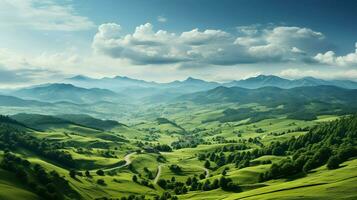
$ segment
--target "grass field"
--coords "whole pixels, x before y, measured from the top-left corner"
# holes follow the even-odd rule
[[[90,177],[79,175],[72,179],[69,173],[71,169],[26,148],[19,148],[13,153],[35,164],[40,164],[47,172],[55,170],[69,182],[70,187],[74,190],[84,199],[91,199],[107,197],[119,198],[131,195],[145,195],[150,198],[162,194],[165,190],[156,184],[159,179],[171,180],[174,176],[176,181],[185,183],[188,177],[198,177],[204,173],[204,178],[198,181],[203,184],[208,179],[211,183],[222,177],[222,172],[226,172],[225,176],[241,187],[242,191],[238,193],[216,189],[209,191],[189,191],[185,194],[177,195],[179,199],[207,200],[226,199],[325,199],[335,199],[341,195],[346,199],[353,199],[357,197],[355,193],[357,180],[357,160],[344,162],[341,168],[334,170],[328,170],[323,166],[302,177],[297,177],[290,179],[282,179],[259,182],[259,176],[270,169],[271,164],[260,164],[266,162],[278,163],[289,156],[265,155],[251,160],[251,165],[241,169],[236,167],[234,163],[230,163],[220,166],[211,161],[211,165],[209,169],[204,168],[205,161],[197,159],[200,154],[219,152],[224,148],[239,143],[245,144],[248,148],[244,150],[234,150],[234,152],[248,152],[261,146],[248,141],[257,137],[262,145],[268,145],[273,142],[280,142],[304,135],[308,130],[300,130],[340,118],[339,116],[329,115],[319,116],[317,120],[308,121],[287,119],[283,116],[249,123],[249,119],[240,121],[223,123],[217,121],[203,122],[205,120],[220,117],[224,109],[231,108],[254,107],[258,110],[267,110],[268,108],[258,106],[254,104],[242,106],[229,104],[223,105],[217,105],[209,108],[197,107],[191,104],[186,104],[163,108],[164,116],[172,122],[161,124],[155,119],[132,124],[128,126],[118,126],[108,130],[99,130],[72,124],[43,125],[40,130],[29,130],[29,134],[42,141],[64,144],[59,150],[70,155],[76,165],[76,170],[83,172],[89,169]],[[0,199],[39,199],[26,185],[16,181],[13,173],[0,169]],[[188,140],[187,134],[192,134],[201,141],[193,147],[174,149],[170,152],[152,152],[148,150],[158,144],[170,145],[174,142]],[[174,164],[180,167],[180,172],[176,172],[169,168]],[[104,177],[96,173],[100,168],[105,171]],[[141,182],[146,180],[151,186],[146,186]],[[133,176],[137,176],[139,181],[133,182]],[[192,108],[192,112],[185,112],[187,108]],[[232,152],[228,151],[223,153],[227,156]],[[105,184],[98,184],[98,180],[102,180]],[[224,141],[216,140],[223,137]],[[130,157],[125,159],[129,153]],[[173,194],[173,190],[168,191]]]

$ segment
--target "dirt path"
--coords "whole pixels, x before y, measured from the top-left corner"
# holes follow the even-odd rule
[[[130,163],[131,165],[132,159],[131,161],[131,156],[136,154],[136,152],[132,152],[134,153],[127,154],[124,158],[125,164],[123,165],[118,166],[102,170],[105,172],[114,170],[122,168],[129,165]]]
[[[209,178],[209,170],[207,168],[203,168],[205,172],[205,177],[206,179]]]
[[[159,179],[160,178],[162,165],[159,165],[158,168],[157,174],[154,180],[154,184],[158,184],[157,183]]]

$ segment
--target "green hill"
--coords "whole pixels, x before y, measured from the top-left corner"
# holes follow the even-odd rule
[[[108,130],[113,128],[117,126],[125,126],[125,125],[113,120],[103,120],[94,118],[88,115],[80,114],[66,114],[64,115],[57,115],[56,117],[73,122],[80,125],[92,128],[104,130]]]

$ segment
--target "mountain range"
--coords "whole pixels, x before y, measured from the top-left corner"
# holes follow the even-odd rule
[[[303,77],[305,78],[291,80],[272,75],[260,75],[255,77],[223,83],[211,82],[190,77],[182,81],[175,81],[167,83],[162,83],[150,82],[124,77],[117,76],[113,78],[109,78],[95,79],[84,76],[77,76],[66,79],[62,82],[69,83],[82,87],[96,87],[109,89],[115,91],[119,91],[125,89],[139,87],[141,88],[176,89],[193,92],[197,91],[201,91],[214,88],[220,86],[230,87],[235,86],[245,88],[257,88],[269,86],[283,88],[290,88],[308,86],[328,85],[351,89],[357,89],[357,82],[346,80],[325,80],[312,77]]]
[[[355,82],[347,80],[327,80],[319,79],[312,77],[306,77],[299,79],[291,80],[282,78],[277,76],[269,75],[259,75],[259,76],[237,81],[233,81],[222,85],[230,87],[235,86],[245,88],[252,88],[250,89],[265,87],[269,86],[283,88],[290,88],[308,86],[312,86],[327,85],[340,87],[350,89],[357,89],[357,82]]]
[[[88,89],[75,86],[71,84],[56,83],[54,84],[48,84],[21,89],[11,92],[10,94],[17,97],[30,100],[35,100],[49,102],[56,102],[65,101],[75,103],[92,103],[100,101],[119,101],[125,95],[120,95],[112,91],[107,89],[93,88]]]
[[[225,90],[221,88],[237,87],[241,89],[242,94],[247,91],[242,89],[256,89],[270,87],[277,88],[274,90],[283,89],[289,89],[313,86],[332,86],[345,89],[357,89],[357,82],[345,80],[325,80],[308,77],[292,80],[282,78],[277,76],[269,75],[260,75],[256,77],[235,81],[225,83],[211,82],[190,77],[182,81],[175,81],[167,83],[158,83],[118,76],[111,78],[107,78],[96,79],[80,75],[63,80],[62,83],[53,83],[38,85],[7,92],[0,97],[0,104],[6,106],[40,106],[48,103],[65,102],[77,104],[89,104],[101,102],[124,103],[139,103],[144,104],[168,102],[188,94],[212,90],[214,91],[207,95],[204,99],[208,100],[215,90]],[[266,89],[260,91],[264,93]],[[239,89],[235,89],[229,92],[231,92]],[[244,96],[239,98],[245,98]]]

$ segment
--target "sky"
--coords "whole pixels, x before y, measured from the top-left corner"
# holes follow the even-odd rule
[[[326,79],[345,79],[357,81],[357,1],[349,0],[304,0],[296,1],[274,0],[136,0],[9,0],[0,0],[0,87],[12,87],[56,81],[76,75],[86,75],[94,78],[124,76],[151,81],[166,82],[192,77],[221,82],[241,79],[262,74],[272,74],[291,79],[309,76]]]

